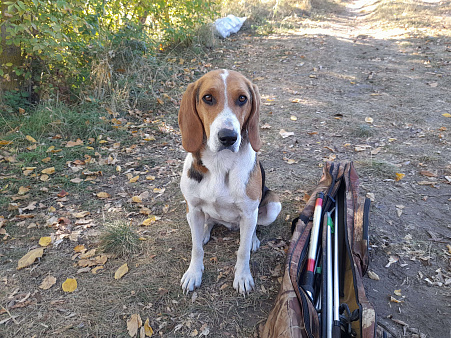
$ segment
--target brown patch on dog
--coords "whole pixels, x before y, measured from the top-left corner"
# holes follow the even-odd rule
[[[254,167],[250,174],[248,182],[246,188],[246,193],[249,198],[253,200],[260,200],[262,197],[262,175],[259,162],[260,161],[256,160]]]
[[[191,166],[189,170],[188,171],[188,177],[197,181],[197,182],[201,182],[203,178],[204,174],[208,173],[208,168],[205,167],[201,159],[200,151],[193,154],[193,161]]]

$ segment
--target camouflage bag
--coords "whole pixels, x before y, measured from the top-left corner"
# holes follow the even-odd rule
[[[323,215],[334,207],[337,199],[338,216],[339,260],[340,281],[339,285],[340,321],[333,324],[340,327],[338,337],[358,337],[367,338],[376,337],[376,316],[374,308],[366,297],[362,279],[368,268],[368,233],[370,200],[359,195],[358,187],[359,183],[358,177],[352,162],[327,162],[323,169],[323,173],[318,185],[300,215],[293,222],[293,234],[287,256],[284,275],[278,296],[265,324],[260,326],[260,337],[326,337],[326,320],[321,320],[322,315],[318,307],[323,309],[327,298],[332,296],[326,294],[324,286],[327,271],[323,270],[316,278],[323,298],[313,303],[303,286],[303,280],[306,267],[308,246],[311,233],[316,197],[318,193],[324,193],[322,208]],[[324,263],[325,255],[325,227],[323,224],[320,253],[320,262]]]

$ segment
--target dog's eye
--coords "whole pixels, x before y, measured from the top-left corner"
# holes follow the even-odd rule
[[[204,98],[202,98],[204,102],[210,105],[212,105],[214,103],[214,99],[213,99],[212,95],[208,94],[204,96],[202,97]]]
[[[247,101],[247,97],[243,95],[240,95],[238,99],[238,104],[241,105],[245,104]]]

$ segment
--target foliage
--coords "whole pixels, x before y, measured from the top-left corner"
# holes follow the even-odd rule
[[[7,28],[7,44],[13,44],[21,47],[26,61],[22,66],[17,67],[10,64],[4,64],[0,70],[0,75],[4,75],[5,70],[22,76],[32,84],[40,97],[44,99],[54,97],[58,94],[60,99],[75,99],[74,95],[79,95],[85,83],[89,82],[92,62],[102,55],[112,53],[116,50],[129,50],[136,54],[155,53],[169,44],[189,39],[194,33],[197,27],[215,15],[216,6],[212,0],[185,1],[181,0],[159,0],[150,2],[115,0],[110,1],[94,0],[87,2],[79,0],[59,0],[55,1],[37,0],[4,1],[2,8],[6,7],[1,24]]]

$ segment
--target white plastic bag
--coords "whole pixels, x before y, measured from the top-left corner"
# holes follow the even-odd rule
[[[233,15],[228,15],[227,17],[223,18],[217,19],[214,24],[216,31],[219,36],[223,38],[226,38],[231,34],[237,33],[241,28],[244,22],[246,21],[247,17],[237,17]]]

